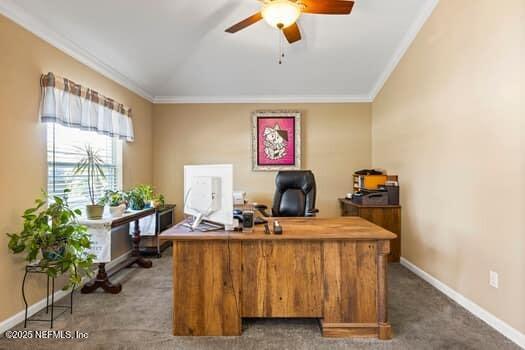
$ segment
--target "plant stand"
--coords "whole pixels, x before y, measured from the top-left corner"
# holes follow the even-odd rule
[[[55,291],[55,278],[49,276],[46,272],[40,265],[36,264],[31,264],[25,266],[25,272],[22,284],[22,295],[25,305],[25,309],[24,328],[27,328],[27,322],[50,322],[50,327],[52,330],[53,326],[54,320],[64,313],[69,309],[71,315],[73,312],[73,295],[75,288],[75,286],[72,287],[70,295],[70,305],[55,305],[54,297]],[[28,304],[25,293],[25,285],[27,277],[30,273],[46,274],[47,278],[46,310],[46,314],[50,313],[50,317],[48,319],[44,319],[28,318]],[[55,315],[55,308],[63,310],[59,313]],[[51,282],[51,303],[49,302],[50,296],[50,280]]]

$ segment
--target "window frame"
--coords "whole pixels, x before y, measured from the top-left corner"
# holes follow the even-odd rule
[[[46,123],[45,135],[46,134],[45,150],[44,150],[46,166],[46,191],[50,200],[55,195],[62,195],[56,192],[56,180],[51,180],[50,177],[51,172],[54,172],[51,176],[55,177],[56,169],[56,162],[55,158],[56,150],[56,131],[57,123]],[[123,141],[117,137],[112,137],[107,135],[99,134],[101,136],[111,138],[112,157],[116,161],[110,166],[115,167],[116,174],[115,177],[116,186],[115,190],[121,191],[123,187]],[[90,200],[86,197],[82,202],[77,205],[73,205],[74,208],[84,209],[85,205],[90,204]],[[50,161],[49,156],[50,148],[49,150],[50,142],[52,142],[53,148],[52,154],[54,160]],[[84,130],[75,128],[71,128],[81,132],[96,133],[95,131]],[[50,133],[49,128],[53,128],[52,133],[53,141],[49,140]],[[65,126],[58,124],[58,126],[65,128],[70,128]],[[49,168],[53,166],[53,170]],[[52,183],[53,188],[50,187]]]

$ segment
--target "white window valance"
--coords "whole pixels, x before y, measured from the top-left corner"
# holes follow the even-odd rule
[[[100,94],[93,90],[81,86],[68,79],[59,77],[51,73],[41,76],[42,96],[40,116],[42,122],[49,122],[58,123],[64,126],[93,131],[113,137],[114,136],[132,143],[134,139],[133,125],[131,115],[131,109],[126,107],[122,104]]]

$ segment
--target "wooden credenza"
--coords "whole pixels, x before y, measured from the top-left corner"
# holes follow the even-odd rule
[[[349,200],[348,199],[340,198],[341,216],[357,216],[365,219],[396,234],[397,238],[391,241],[391,252],[389,256],[389,262],[399,262],[401,254],[401,205],[368,206],[356,204]]]
[[[242,317],[300,317],[321,319],[322,335],[330,337],[356,337],[370,336],[385,339],[391,339],[391,330],[387,314],[387,268],[390,240],[396,236],[392,233],[359,217],[333,218],[278,218],[283,228],[283,235],[265,234],[263,227],[257,225],[253,233],[243,233],[219,231],[213,232],[193,232],[180,224],[164,232],[160,238],[173,241],[173,334],[179,336],[223,336],[242,335]]]

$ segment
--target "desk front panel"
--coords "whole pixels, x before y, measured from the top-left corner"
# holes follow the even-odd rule
[[[173,240],[174,335],[241,335],[241,317],[312,317],[322,319],[322,330],[324,336],[378,336],[382,339],[390,339],[390,327],[387,320],[386,305],[386,257],[389,252],[389,240],[274,240],[197,240],[191,241]]]
[[[242,243],[242,317],[322,317],[323,296],[322,281],[321,242],[317,241],[247,241]]]
[[[215,241],[176,241],[173,245],[173,334],[189,336],[232,336],[241,334],[240,294],[241,288],[241,242]]]
[[[327,323],[357,323],[364,324],[377,322],[377,255],[375,242],[332,241],[323,243],[324,298],[323,321]]]

